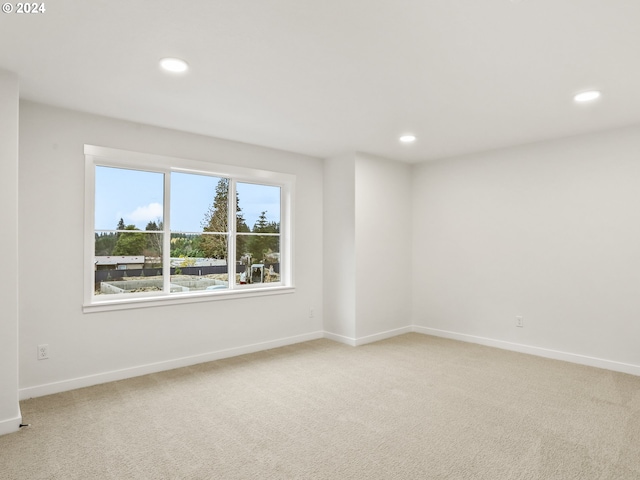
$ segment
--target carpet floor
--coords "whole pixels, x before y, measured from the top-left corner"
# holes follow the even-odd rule
[[[0,479],[62,479],[485,479],[640,480],[640,377],[418,334],[408,334],[355,348],[324,339],[23,401],[21,405],[24,422],[33,425],[0,438]]]

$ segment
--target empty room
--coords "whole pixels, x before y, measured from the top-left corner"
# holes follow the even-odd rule
[[[0,244],[4,266],[0,281],[0,479],[519,479],[640,480],[640,2],[629,0],[368,0],[101,1],[56,0],[32,3],[4,2],[0,14]]]

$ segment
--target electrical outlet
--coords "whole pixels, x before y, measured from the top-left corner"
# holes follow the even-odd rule
[[[314,308],[312,306],[309,310],[309,318],[314,318],[315,314]]]
[[[520,327],[520,328],[524,327],[523,318],[522,316],[516,316],[516,327]]]
[[[42,345],[38,345],[37,354],[37,359],[40,360],[48,359],[49,357],[49,348],[48,344],[40,344]]]

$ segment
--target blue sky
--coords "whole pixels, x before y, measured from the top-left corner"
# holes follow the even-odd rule
[[[162,220],[163,204],[163,174],[159,173],[97,166],[95,186],[95,230],[114,230],[122,217],[126,226],[132,224],[143,231],[148,222]],[[201,224],[215,196],[215,187],[220,179],[216,177],[173,172],[171,178],[171,230],[176,231],[202,232]],[[267,210],[267,220],[280,222],[280,187],[237,183],[240,208],[248,226],[252,227],[263,210]]]

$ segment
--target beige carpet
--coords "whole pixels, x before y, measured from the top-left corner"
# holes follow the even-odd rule
[[[21,402],[24,420],[33,426],[0,438],[0,479],[448,479],[574,479],[623,480],[640,479],[640,377],[622,374],[417,334],[410,334],[356,348],[321,340]]]

